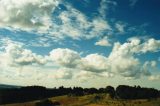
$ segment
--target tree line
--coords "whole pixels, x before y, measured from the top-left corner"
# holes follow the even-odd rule
[[[147,99],[156,98],[160,97],[160,91],[156,89],[152,88],[143,88],[139,86],[134,86],[134,87],[126,85],[119,85],[115,90],[114,87],[110,86],[108,86],[104,88],[98,88],[100,89],[94,88],[84,88],[80,87],[66,88],[62,86],[58,88],[54,88],[50,89],[45,87],[39,86],[27,86],[27,87],[4,89],[6,88],[0,89],[0,104],[17,103],[43,99],[56,96],[68,95],[69,96],[80,96],[92,94],[97,94],[104,93],[109,94],[111,98],[116,99]]]

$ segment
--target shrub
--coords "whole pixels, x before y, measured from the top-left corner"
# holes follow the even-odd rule
[[[44,100],[43,100],[39,102],[36,103],[36,106],[60,106],[60,103],[56,101],[57,102],[53,102],[47,99],[46,99]]]
[[[53,106],[60,106],[60,103],[58,101],[54,101],[56,102],[53,102]]]

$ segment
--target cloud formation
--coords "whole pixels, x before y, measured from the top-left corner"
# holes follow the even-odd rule
[[[30,30],[34,29],[41,30],[45,30],[50,27],[51,23],[51,14],[52,12],[56,7],[59,3],[59,1],[55,0],[46,0],[48,1],[42,0],[23,0],[19,1],[11,0],[1,0],[0,3],[1,4],[0,7],[1,12],[0,19],[0,26],[3,27],[10,27],[23,30]]]
[[[46,58],[40,55],[38,55],[34,53],[30,50],[26,49],[23,48],[23,44],[17,42],[13,42],[9,40],[7,40],[6,42],[5,40],[4,51],[0,53],[0,57],[3,58],[5,58],[5,62],[6,60],[5,64],[13,66],[19,65],[21,66],[26,65],[39,64],[43,65],[41,64],[45,64],[46,60]]]
[[[125,43],[126,47],[130,47],[130,52],[134,53],[138,53],[143,54],[149,52],[158,52],[160,49],[160,40],[157,40],[152,38],[148,39],[144,42],[140,42],[142,41],[138,38],[134,37],[135,38],[130,38],[129,41],[131,43]]]
[[[0,53],[0,57],[5,59],[1,60],[0,61],[1,65],[0,66],[6,69],[9,67],[22,67],[29,66],[33,67],[34,65],[40,67],[44,64],[44,71],[46,67],[51,67],[48,69],[53,70],[51,69],[56,70],[57,74],[54,74],[52,78],[59,79],[71,79],[73,75],[80,78],[83,74],[85,76],[81,78],[84,79],[88,76],[90,77],[93,76],[112,77],[118,75],[122,76],[125,78],[139,78],[145,76],[149,76],[153,73],[151,73],[151,69],[153,69],[156,67],[157,63],[156,61],[145,61],[143,64],[136,55],[140,53],[143,54],[147,52],[155,52],[160,49],[159,43],[160,41],[158,40],[153,39],[149,39],[144,42],[137,38],[133,38],[128,41],[128,42],[121,44],[118,42],[115,43],[111,52],[109,56],[105,56],[98,54],[89,54],[83,57],[79,55],[79,53],[73,50],[65,48],[61,48],[53,49],[49,54],[44,56],[38,55],[32,52],[31,50],[25,49],[23,45],[18,43],[19,42],[6,41],[4,44],[5,48],[1,47],[3,48]],[[149,48],[153,46],[155,47],[153,48]],[[75,73],[79,73],[80,74],[75,74]]]
[[[56,70],[56,72],[53,76],[53,78],[58,79],[71,79],[73,75],[71,71],[71,69],[63,68],[59,68],[61,69]]]
[[[105,38],[101,39],[95,43],[95,45],[104,46],[111,46],[111,44],[108,39],[108,37],[103,37]]]
[[[160,81],[160,75],[153,75],[148,78],[150,81]]]
[[[0,17],[0,27],[3,28],[7,28],[11,30],[19,30],[37,33],[40,34],[47,34],[46,36],[50,35],[49,36],[49,38],[63,39],[67,37],[69,37],[73,39],[88,39],[99,36],[102,36],[104,32],[111,31],[112,29],[107,20],[102,16],[98,16],[90,19],[83,13],[77,9],[67,2],[63,0],[23,0],[19,1],[11,0],[1,0],[0,3],[0,8],[1,12]],[[103,5],[101,5],[100,13],[99,14],[105,10]],[[62,10],[60,5],[62,5],[67,9],[63,10]]]
[[[90,78],[94,78],[96,75],[94,73],[87,71],[81,71],[75,75],[75,78],[83,82],[84,81],[86,81]]]
[[[79,70],[83,70],[96,73],[101,73],[102,76],[106,75],[107,76],[112,76],[113,73],[119,75],[130,78],[138,78],[142,76],[150,76],[151,74],[150,69],[156,67],[156,61],[146,61],[143,65],[139,59],[140,58],[135,57],[135,55],[141,53],[143,54],[147,52],[155,52],[158,50],[159,40],[152,39],[148,39],[147,41],[142,43],[140,39],[136,38],[132,38],[127,42],[123,44],[118,43],[120,42],[115,43],[112,51],[108,57],[103,56],[98,54],[90,54],[84,57],[80,57],[77,52],[67,49],[54,49],[51,53],[51,54],[54,53],[50,56],[57,58],[58,59],[54,59],[55,62],[60,64],[62,66]],[[147,45],[152,46],[154,45],[155,48],[150,49]]]
[[[138,58],[135,58],[131,52],[129,52],[130,47],[125,44],[116,43],[115,42],[114,47],[112,51],[109,56],[109,60],[111,64],[111,70],[116,73],[123,75],[121,76],[130,77],[137,77],[135,76],[139,75],[141,69],[140,68],[140,62]]]
[[[52,60],[53,59],[54,62],[66,67],[70,67],[73,68],[77,66],[79,64],[80,58],[79,54],[75,51],[69,49],[65,49],[57,48],[59,49],[55,49],[50,52],[50,56]]]
[[[82,66],[80,68],[84,70],[91,71],[92,72],[101,73],[105,71],[109,71],[109,67],[107,62],[107,60],[108,62],[107,57],[97,54],[90,54],[86,56],[87,57],[82,58],[82,64],[81,62]]]

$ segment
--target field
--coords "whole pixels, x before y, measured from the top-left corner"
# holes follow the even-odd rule
[[[53,102],[58,101],[61,105],[62,106],[160,106],[160,98],[156,99],[149,99],[133,100],[123,100],[111,99],[108,95],[104,94],[91,94],[93,95],[77,96],[61,96],[49,98],[48,99]],[[20,103],[12,104],[0,105],[1,106],[36,106],[36,103],[41,101],[31,101],[33,102]]]

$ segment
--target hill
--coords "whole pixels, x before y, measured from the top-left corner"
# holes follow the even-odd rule
[[[92,95],[76,96],[70,96],[64,95],[66,96],[60,96],[48,98],[48,100],[49,100],[54,103],[55,102],[61,103],[60,104],[59,106],[160,106],[159,103],[160,105],[160,98],[156,99],[146,99],[132,100],[128,100],[112,99],[108,96],[110,95],[104,94],[92,94]],[[41,106],[36,104],[44,100],[39,100],[37,101],[22,103],[20,103],[4,105],[0,105],[1,106]],[[53,104],[52,106],[54,106]]]
[[[133,104],[147,104],[145,106],[148,104],[155,106],[157,106],[157,104],[160,104],[159,100],[160,96],[160,91],[156,89],[152,88],[145,88],[138,86],[119,85],[116,89],[114,87],[110,86],[106,86],[105,88],[101,88],[97,89],[98,88],[92,88],[72,87],[66,88],[62,86],[58,88],[50,88],[50,89],[45,87],[39,86],[16,87],[12,86],[1,86],[4,87],[8,87],[0,90],[0,102],[1,106],[10,106],[9,104],[13,105],[14,106],[23,106],[23,104],[26,106],[56,106],[54,105],[45,105],[48,104],[62,104],[62,106],[86,106],[91,104],[94,105],[105,105],[109,104],[109,106],[113,104],[117,105],[118,106],[126,106],[133,102]],[[42,103],[44,105],[38,105]],[[30,101],[34,101],[35,102],[30,102]],[[137,106],[136,105],[133,105],[133,106]],[[138,106],[140,106],[141,105],[137,105]]]
[[[4,89],[11,88],[19,88],[23,86],[10,85],[4,84],[0,84],[0,89]]]

